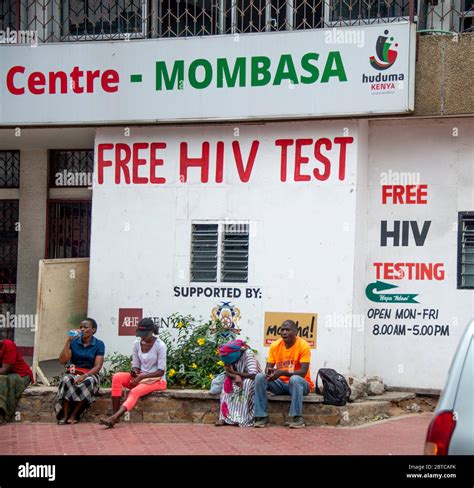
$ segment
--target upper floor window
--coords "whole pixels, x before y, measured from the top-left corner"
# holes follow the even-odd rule
[[[374,22],[364,22],[364,20],[389,19],[409,18],[410,8],[410,0],[393,0],[388,2],[384,1],[356,0],[340,1],[342,0],[327,0],[326,19],[332,24],[336,23],[342,26],[356,24],[369,24]]]
[[[147,0],[64,0],[62,7],[62,35],[87,39],[91,37],[95,38],[124,37],[143,37],[145,33],[146,22]]]
[[[8,29],[6,28],[14,29],[16,28],[17,20],[17,11],[16,6],[14,1],[10,0],[2,0],[0,3],[0,30],[5,31]]]
[[[462,3],[461,10],[460,26],[459,31],[462,32],[474,32],[474,26],[473,22],[474,16],[474,0],[461,0]]]
[[[225,32],[225,26],[230,24],[231,16],[230,1],[225,0],[159,0],[158,4],[157,23],[158,37],[179,37],[192,36],[213,35]]]
[[[8,29],[26,29],[25,33],[36,33],[35,38],[42,42],[66,40],[66,41],[200,36],[209,35],[325,28],[379,23],[384,24],[410,19],[411,12],[415,16],[418,30],[425,32],[454,31],[469,32],[473,30],[474,7],[473,0],[252,0],[50,0],[43,2],[32,0],[0,0],[0,31]]]
[[[50,158],[49,175],[50,187],[67,187],[71,188],[76,187],[92,187],[93,183],[93,176],[94,154],[94,150],[52,150],[50,153]]]
[[[0,188],[19,188],[20,170],[20,151],[0,151]]]

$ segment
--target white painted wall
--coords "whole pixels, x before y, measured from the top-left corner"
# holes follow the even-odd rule
[[[353,308],[351,313],[347,315],[336,314],[340,321],[340,326],[351,328],[351,346],[350,369],[351,373],[362,377],[365,373],[365,307],[366,303],[365,292],[365,284],[361,277],[365,275],[366,270],[368,200],[368,153],[369,123],[366,119],[359,122],[359,138],[357,163],[357,196],[355,212],[356,213],[355,242],[354,276]]]
[[[369,121],[369,170],[367,274],[366,284],[376,281],[373,262],[444,262],[446,275],[443,281],[383,280],[398,285],[397,293],[418,293],[419,304],[403,305],[418,311],[428,308],[439,309],[439,320],[366,320],[365,370],[367,375],[381,375],[388,385],[438,389],[443,387],[455,348],[468,322],[474,315],[474,290],[457,290],[457,227],[458,211],[474,211],[474,124],[471,118],[464,119],[384,121]],[[390,171],[394,174],[419,172],[421,184],[428,183],[428,205],[381,205],[381,175]],[[416,220],[421,228],[424,221],[431,220],[431,226],[424,246],[417,247],[414,243],[407,247],[380,246],[380,220]],[[376,336],[372,332],[374,323],[406,324],[407,328],[417,324],[449,324],[449,336]],[[366,301],[366,311],[370,308],[400,308],[394,304],[386,305]]]
[[[122,129],[98,129],[96,141],[96,176],[98,144],[166,141],[167,148],[162,154],[166,162],[159,173],[167,178],[167,185],[114,185],[110,169],[106,169],[104,184],[94,188],[93,204],[89,312],[100,324],[99,336],[106,341],[107,352],[130,353],[133,337],[118,337],[118,308],[143,308],[144,316],[167,316],[174,312],[209,318],[211,310],[220,300],[213,298],[174,298],[173,287],[189,285],[191,223],[195,220],[251,220],[249,286],[262,288],[262,300],[241,298],[232,302],[241,309],[242,337],[247,336],[264,362],[268,349],[263,347],[263,320],[265,311],[288,312],[313,312],[319,314],[318,347],[313,353],[311,369],[314,375],[318,367],[330,366],[343,371],[349,371],[351,330],[346,328],[326,329],[323,319],[334,312],[352,313],[353,292],[357,138],[358,126],[352,121],[297,122],[239,125],[240,135],[235,139],[233,126],[152,127],[132,129],[130,137],[125,137]],[[278,138],[331,138],[344,135],[344,130],[356,139],[347,152],[346,180],[340,182],[334,169],[328,181],[280,182],[280,149],[273,145]],[[198,170],[191,170],[188,183],[178,183],[179,142],[184,140],[190,144],[190,151],[198,156],[202,140],[230,142],[240,140],[245,158],[252,140],[258,139],[261,143],[250,182],[244,184],[238,179],[228,146],[225,153],[224,184],[201,184],[196,177]],[[312,159],[302,171],[309,174],[316,165],[309,145],[302,153]],[[293,174],[293,165],[289,163],[289,174]]]
[[[95,150],[102,143],[166,142],[167,148],[162,154],[166,162],[158,174],[167,178],[166,185],[115,185],[106,168],[105,182],[94,189],[89,313],[99,321],[109,352],[129,353],[133,337],[118,337],[118,308],[143,308],[144,316],[167,316],[173,312],[188,313],[207,319],[218,298],[174,298],[173,286],[189,286],[191,221],[251,220],[249,286],[262,288],[262,300],[241,298],[232,302],[241,309],[243,334],[257,348],[263,362],[268,350],[262,346],[264,311],[313,312],[318,314],[318,345],[312,356],[312,374],[320,367],[332,367],[345,373],[382,376],[389,386],[441,389],[456,346],[465,324],[474,313],[473,291],[456,289],[457,251],[457,211],[474,209],[473,180],[473,123],[468,119],[445,120],[349,121],[301,122],[241,125],[239,138],[246,154],[253,138],[262,142],[249,183],[239,182],[227,148],[223,184],[201,183],[197,177],[199,170],[191,170],[188,183],[179,183],[179,142],[188,141],[191,152],[197,157],[203,140],[231,142],[234,138],[234,126],[137,128],[126,138],[122,129],[98,129]],[[279,182],[280,153],[273,144],[277,138],[328,137],[343,133],[345,127],[357,139],[348,152],[347,179],[341,183],[334,176],[325,182]],[[398,285],[399,293],[418,293],[420,305],[387,305],[371,302],[365,296],[365,286],[375,280],[374,261],[389,262],[444,262],[446,277],[445,281],[384,280]],[[439,309],[439,321],[403,321],[408,329],[415,323],[449,325],[449,336],[373,336],[374,323],[391,323],[367,319],[368,308],[396,308]],[[381,205],[381,173],[420,173],[420,183],[428,184],[428,205]],[[380,220],[416,220],[421,228],[424,220],[432,220],[431,227],[423,247],[380,247]],[[453,137],[453,127],[458,127],[458,137]],[[210,179],[215,170],[211,162]]]

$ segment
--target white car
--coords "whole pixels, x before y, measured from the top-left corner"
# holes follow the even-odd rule
[[[448,374],[448,379],[435,411],[435,415],[429,426],[425,446],[425,455],[474,455],[474,319],[468,326],[459,344]]]

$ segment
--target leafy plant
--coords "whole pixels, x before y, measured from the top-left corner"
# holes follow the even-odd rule
[[[129,356],[114,352],[114,354],[106,356],[104,370],[101,375],[101,387],[107,388],[111,387],[113,374],[120,372],[128,372],[131,370],[132,356]]]
[[[168,330],[160,332],[160,338],[167,345],[167,380],[169,386],[188,387],[199,389],[208,389],[214,376],[223,371],[223,364],[218,354],[218,346],[236,338],[235,333],[225,328],[220,321],[216,322],[209,321],[201,324],[190,315],[173,314],[170,318],[170,322],[178,332],[173,334]]]

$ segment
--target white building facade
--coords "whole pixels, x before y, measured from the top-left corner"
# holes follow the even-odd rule
[[[388,386],[437,391],[444,383],[454,350],[474,310],[474,123],[470,115],[417,117],[415,109],[416,26],[402,18],[396,23],[321,29],[255,34],[236,33],[188,38],[40,44],[35,48],[17,45],[0,46],[0,75],[5,81],[0,98],[0,148],[4,161],[19,160],[19,185],[0,191],[2,202],[18,201],[17,280],[2,289],[16,292],[16,313],[34,314],[38,259],[90,256],[89,315],[96,319],[109,352],[129,353],[136,319],[153,316],[163,328],[170,326],[166,318],[175,312],[207,320],[221,306],[240,315],[240,331],[265,362],[273,314],[300,314],[302,333],[307,333],[312,347],[311,373],[328,366],[348,375],[381,376]],[[30,330],[15,330],[15,341],[26,349],[32,346],[34,335]]]

